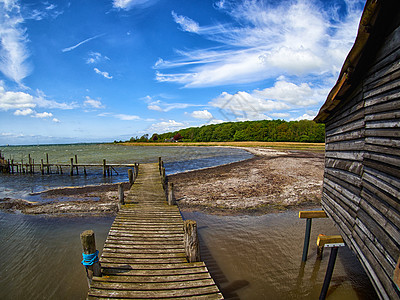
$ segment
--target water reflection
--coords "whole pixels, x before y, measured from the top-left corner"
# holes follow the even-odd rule
[[[320,219],[313,224],[309,254],[307,263],[301,262],[305,225],[304,220],[298,219],[296,211],[290,211],[285,213],[256,216],[215,216],[198,213],[182,213],[186,219],[195,219],[198,223],[202,258],[206,263],[214,279],[221,289],[227,299],[318,299],[324,278],[329,257],[329,251],[325,251],[323,260],[317,260],[315,243],[318,233],[337,234],[337,230],[329,219]],[[0,289],[0,299],[85,299],[87,292],[86,274],[80,263],[81,257],[80,233],[87,229],[94,229],[96,236],[97,249],[101,250],[114,218],[52,218],[0,213]],[[377,299],[374,290],[359,262],[349,249],[342,247],[339,251],[327,299]]]
[[[260,216],[213,216],[200,213],[182,213],[186,219],[195,219],[198,223],[202,246],[202,257],[226,298],[231,299],[318,299],[324,278],[329,258],[329,250],[325,251],[322,261],[316,259],[316,240],[319,233],[330,234],[338,234],[337,230],[329,219],[321,219],[313,223],[309,254],[307,263],[301,263],[302,250],[304,239],[305,221],[298,219],[297,212],[291,211],[285,213]],[[343,247],[339,251],[328,295],[329,299],[376,299],[376,295],[368,278],[357,259],[347,247]]]

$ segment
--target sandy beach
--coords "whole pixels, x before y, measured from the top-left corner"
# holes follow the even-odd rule
[[[306,151],[281,151],[264,148],[242,148],[254,154],[253,158],[243,161],[216,167],[172,175],[168,176],[168,180],[173,183],[176,201],[181,210],[192,211],[202,211],[214,214],[261,214],[280,211],[295,207],[302,207],[319,206],[323,176],[324,154]],[[60,188],[39,193],[41,197],[49,199],[46,203],[29,202],[25,200],[5,199],[0,199],[0,209],[11,212],[21,212],[27,214],[45,214],[51,216],[110,215],[116,214],[118,198],[117,191],[117,183],[98,187]]]
[[[324,154],[320,153],[300,151],[280,151],[263,148],[244,148],[248,151],[253,153],[255,157],[248,160],[214,168],[178,174],[169,177],[169,181],[173,182],[176,200],[181,210],[201,210],[209,213],[228,214],[259,214],[279,211],[294,207],[319,206],[321,197],[324,162]]]

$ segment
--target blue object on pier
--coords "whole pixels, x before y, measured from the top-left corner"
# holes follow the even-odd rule
[[[99,252],[97,249],[96,252],[91,254],[86,254],[82,253],[83,259],[81,263],[83,265],[86,267],[90,266],[99,261],[99,260],[98,256]]]

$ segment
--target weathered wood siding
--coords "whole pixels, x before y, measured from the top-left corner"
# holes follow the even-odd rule
[[[393,281],[393,274],[400,255],[400,64],[400,28],[398,27],[388,35],[362,75],[361,80],[357,80],[340,104],[331,114],[326,123],[326,150],[325,169],[322,204],[328,215],[336,221],[346,242],[357,255],[370,277],[381,299],[400,299],[400,293]]]

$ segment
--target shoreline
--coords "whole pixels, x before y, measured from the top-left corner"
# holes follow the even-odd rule
[[[174,190],[177,204],[182,211],[199,211],[211,214],[228,215],[248,214],[247,215],[272,213],[295,208],[312,208],[320,205],[323,170],[323,154],[316,152],[296,150],[279,150],[264,148],[250,147],[224,146],[242,149],[252,153],[254,157],[240,161],[218,166],[188,171],[169,175],[169,181],[174,182]],[[0,199],[0,210],[12,213],[21,213],[33,215],[45,215],[54,217],[65,216],[111,216],[117,214],[118,194],[117,189],[118,183],[113,184],[93,185],[81,187],[65,187],[48,190],[33,194],[49,200],[41,203],[18,199]],[[308,172],[304,171],[304,167],[309,168]]]

